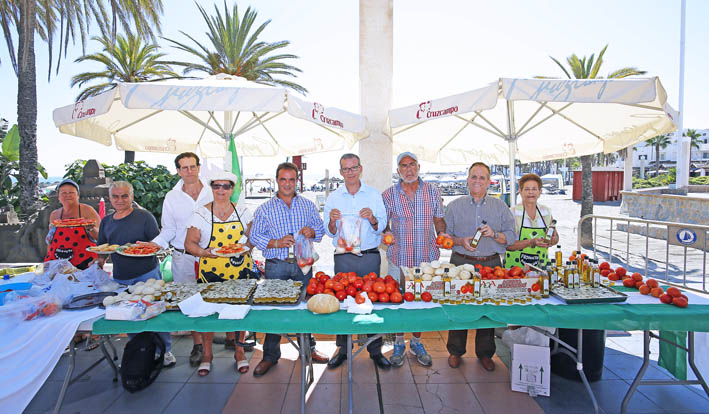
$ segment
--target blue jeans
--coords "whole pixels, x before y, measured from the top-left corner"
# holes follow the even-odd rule
[[[277,259],[267,259],[266,263],[265,272],[266,279],[295,280],[302,281],[306,286],[312,276],[312,270],[307,274],[304,275],[296,263],[290,263]],[[281,355],[280,346],[281,336],[276,334],[266,334],[263,346],[263,360],[273,362],[277,362]],[[310,341],[311,349],[315,348],[315,339],[311,334]]]
[[[139,282],[144,282],[150,279],[163,279],[158,265],[156,268],[144,274],[131,279],[123,280],[118,281],[123,284],[129,285],[133,285]],[[171,350],[171,337],[169,332],[158,332],[157,334],[159,335],[165,344],[167,353]],[[130,339],[137,335],[136,333],[129,333],[128,335]]]

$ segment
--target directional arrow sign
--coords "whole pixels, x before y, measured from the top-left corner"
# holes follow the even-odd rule
[[[542,366],[540,369],[540,384],[543,384],[543,380],[544,374],[543,376],[544,370],[544,369]]]
[[[523,367],[521,363],[519,366],[519,379],[521,382],[522,371]]]

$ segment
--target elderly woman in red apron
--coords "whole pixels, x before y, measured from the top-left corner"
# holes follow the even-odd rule
[[[98,236],[98,224],[100,219],[96,211],[90,205],[79,203],[79,185],[71,179],[64,179],[57,187],[58,199],[62,207],[53,211],[50,215],[49,222],[49,232],[46,239],[49,246],[44,261],[59,259],[68,259],[77,269],[86,269],[97,256],[95,253],[88,252],[85,248],[97,245],[95,241]],[[67,227],[56,227],[51,224],[54,220],[74,219],[79,218],[93,220],[94,224],[85,226]]]
[[[559,237],[555,228],[550,242],[544,241],[547,230],[552,224],[551,210],[537,202],[541,194],[542,184],[541,178],[535,174],[526,174],[520,178],[519,183],[521,203],[511,208],[515,221],[515,229],[517,236],[517,240],[506,248],[505,268],[530,264],[544,269],[548,262],[548,247],[558,243]]]
[[[237,257],[219,257],[212,252],[223,246],[240,242],[244,244],[252,219],[252,212],[246,207],[233,203],[230,199],[238,179],[235,175],[229,172],[221,172],[213,175],[209,180],[214,201],[198,208],[193,215],[185,239],[185,250],[190,254],[199,258],[198,283],[216,282],[235,279],[252,277],[253,262],[249,252]],[[212,346],[214,333],[203,332],[203,355],[198,370],[200,377],[209,374],[213,357]],[[249,367],[243,348],[237,344],[234,356],[237,364],[237,370],[242,374],[248,372]],[[244,342],[244,332],[237,332],[239,342]]]

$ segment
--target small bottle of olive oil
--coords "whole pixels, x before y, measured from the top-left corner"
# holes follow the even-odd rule
[[[448,267],[443,268],[444,272],[442,279],[443,279],[443,295],[446,296],[450,296],[451,294],[451,278]]]
[[[421,301],[422,285],[422,274],[421,269],[417,267],[417,268],[414,269],[414,291],[415,301]]]

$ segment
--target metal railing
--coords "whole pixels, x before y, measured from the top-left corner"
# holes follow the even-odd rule
[[[665,273],[664,281],[671,285],[680,285],[684,288],[708,294],[706,283],[707,253],[707,238],[709,238],[709,225],[701,225],[623,217],[603,216],[590,214],[580,218],[577,229],[577,250],[582,251],[582,223],[587,220],[593,220],[593,257],[605,256],[611,265],[616,261],[620,262],[624,254],[626,267],[638,268],[630,263],[644,262],[644,277],[648,277],[649,267],[664,263]],[[677,228],[690,229],[699,234],[703,234],[703,248],[679,246],[670,243],[671,231]],[[674,269],[671,274],[670,268],[675,267],[670,260],[670,249],[671,245],[674,250],[683,249],[682,256],[681,283],[670,281],[670,274],[674,280],[679,276]],[[637,247],[630,241],[637,241],[637,238],[644,238],[644,254],[639,254],[630,246]],[[666,236],[664,240],[650,236],[651,229],[662,232],[663,228]],[[631,224],[639,224],[641,230],[644,226],[644,234],[632,233]],[[665,261],[658,259],[655,254],[664,246]],[[624,230],[617,230],[613,225],[619,223],[625,223],[628,227]],[[701,269],[701,289],[696,287],[699,283],[698,275]],[[622,239],[625,232],[625,240]],[[653,244],[651,253],[651,243]],[[688,256],[690,261],[688,266]]]

